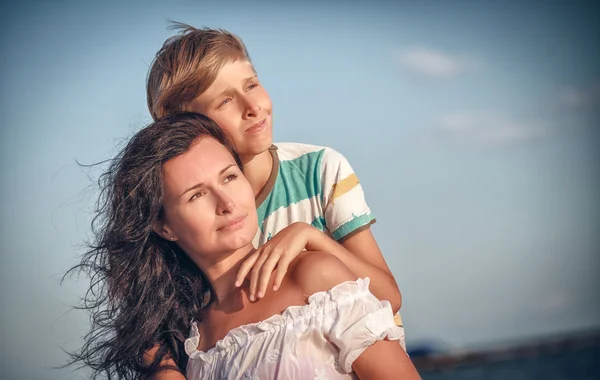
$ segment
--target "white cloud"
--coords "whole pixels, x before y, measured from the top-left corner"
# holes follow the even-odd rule
[[[434,78],[439,78],[446,79],[455,77],[469,70],[475,69],[478,66],[474,59],[464,56],[451,54],[432,49],[422,47],[407,50],[396,54],[395,59],[412,73],[422,76]]]
[[[436,131],[445,138],[461,143],[488,144],[501,144],[522,141],[541,136],[547,131],[539,120],[518,120],[498,112],[494,111],[467,111],[448,114],[440,118],[435,124]]]

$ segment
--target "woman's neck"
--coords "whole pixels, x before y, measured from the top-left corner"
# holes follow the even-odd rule
[[[213,291],[217,299],[218,300],[233,292],[236,287],[235,284],[238,273],[245,259],[255,251],[251,243],[248,246],[244,247],[229,255],[225,259],[202,268],[203,271],[211,285]]]

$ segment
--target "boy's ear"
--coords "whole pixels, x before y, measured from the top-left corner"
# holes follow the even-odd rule
[[[165,224],[162,220],[158,220],[153,223],[153,228],[154,232],[163,238],[170,241],[176,241],[177,239],[169,228]]]

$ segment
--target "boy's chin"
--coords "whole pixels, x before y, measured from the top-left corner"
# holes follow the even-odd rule
[[[262,141],[249,144],[243,152],[240,151],[239,154],[246,157],[251,156],[256,156],[260,155],[269,150],[273,142],[271,137]]]

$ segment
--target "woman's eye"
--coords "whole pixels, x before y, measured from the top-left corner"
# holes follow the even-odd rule
[[[226,177],[224,182],[226,183],[231,181],[237,179],[238,176],[235,174],[231,174]]]
[[[258,87],[258,84],[254,83],[255,84],[251,84],[249,85],[247,90],[250,90],[256,87]]]
[[[196,192],[190,199],[190,201],[192,201],[200,197],[205,194],[202,192]]]

